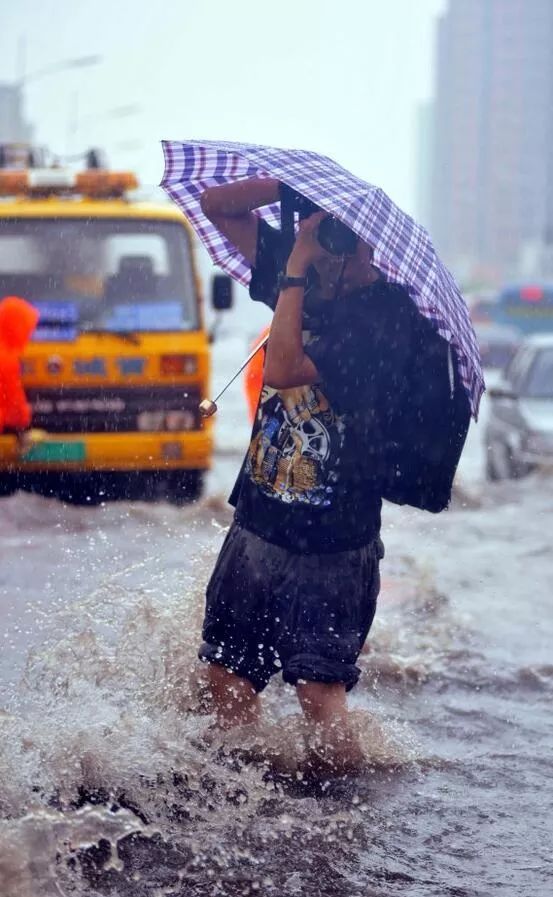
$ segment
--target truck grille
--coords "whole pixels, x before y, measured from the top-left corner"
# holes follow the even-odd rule
[[[138,415],[143,412],[187,410],[192,413],[194,422],[193,429],[201,429],[201,419],[198,408],[200,398],[197,391],[186,391],[182,388],[153,387],[134,389],[27,389],[27,396],[32,408],[32,426],[53,433],[107,433],[136,431]]]

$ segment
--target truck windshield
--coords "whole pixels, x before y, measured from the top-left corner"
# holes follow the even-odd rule
[[[151,220],[80,218],[11,218],[0,220],[0,296],[19,295],[34,304],[41,313],[35,339],[39,340],[63,338],[86,330],[121,332],[191,330],[199,325],[188,237],[183,227],[176,222]]]

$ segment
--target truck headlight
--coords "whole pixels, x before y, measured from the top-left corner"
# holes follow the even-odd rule
[[[180,410],[176,411],[170,411],[165,414],[165,429],[168,431],[185,431],[193,429],[194,427],[195,420],[193,412],[189,410]]]
[[[137,428],[140,431],[153,432],[169,432],[188,431],[194,429],[196,422],[194,413],[190,410],[153,411],[141,412],[137,418]]]
[[[145,431],[149,432],[162,431],[164,428],[165,412],[161,411],[148,411],[146,412],[141,412],[137,418],[137,429],[140,431]]]

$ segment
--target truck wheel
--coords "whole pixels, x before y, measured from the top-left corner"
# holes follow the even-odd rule
[[[168,500],[177,505],[181,505],[198,500],[201,496],[203,492],[204,482],[204,471],[194,470],[192,471],[181,471],[170,474],[168,479],[167,488],[167,496]]]
[[[17,478],[12,474],[0,474],[0,497],[10,496],[10,495],[14,494],[17,489]]]
[[[105,497],[103,492],[100,487],[100,483],[92,476],[85,475],[77,475],[66,477],[61,477],[59,484],[55,492],[59,500],[67,504],[81,506],[98,506],[103,502]]]

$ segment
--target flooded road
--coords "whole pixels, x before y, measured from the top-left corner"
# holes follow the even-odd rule
[[[387,505],[383,518],[383,590],[352,704],[369,767],[366,774],[349,780],[309,784],[294,772],[303,748],[294,691],[277,680],[266,690],[266,725],[262,732],[241,731],[223,745],[202,713],[202,672],[195,660],[204,589],[231,515],[225,503],[248,434],[239,386],[219,408],[218,456],[201,503],[181,509],[164,504],[115,503],[95,508],[70,507],[29,494],[0,500],[0,608],[4,622],[0,672],[0,894],[4,897],[111,894],[136,897],[242,895],[326,897],[444,897],[550,897],[553,871],[551,828],[553,789],[551,533],[553,478],[541,474],[520,482],[484,485],[479,431],[471,432],[452,509],[437,517]],[[220,383],[243,350],[244,342],[218,350],[217,378]]]

